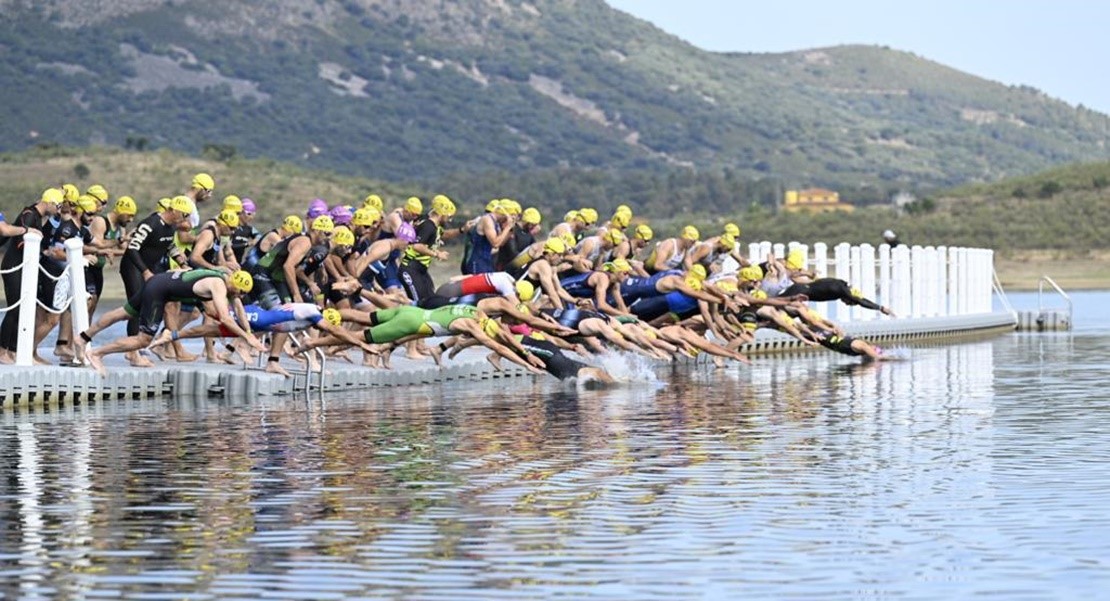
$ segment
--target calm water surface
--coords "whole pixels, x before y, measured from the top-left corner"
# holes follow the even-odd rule
[[[544,380],[438,386],[331,399],[324,405],[293,400],[244,404],[146,402],[0,417],[0,595],[5,598],[246,599],[505,599],[968,598],[1026,599],[1102,597],[1110,587],[1110,440],[1105,423],[1110,416],[1110,293],[1077,294],[1077,330],[1064,334],[1014,334],[958,344],[906,346],[906,361],[868,366],[831,354],[758,359],[754,366],[659,373],[659,381],[603,391],[580,390]],[[1018,307],[1037,302],[1028,295],[1010,297]]]

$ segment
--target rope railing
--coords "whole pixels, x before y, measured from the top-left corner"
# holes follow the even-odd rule
[[[0,275],[3,275],[17,271],[23,268],[23,264],[19,264],[5,270],[0,270]]]
[[[3,314],[18,308],[22,305],[23,300],[22,298],[13,304],[6,307],[0,310],[0,314]]]

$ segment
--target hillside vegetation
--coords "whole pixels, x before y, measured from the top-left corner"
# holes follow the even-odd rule
[[[54,148],[0,155],[0,209],[9,214],[34,200],[44,187],[74,180],[83,188],[95,182],[105,185],[114,196],[125,194],[135,197],[146,210],[152,210],[156,198],[182,192],[194,172],[209,171],[217,181],[217,199],[231,192],[257,201],[262,224],[276,224],[285,213],[302,211],[310,199],[320,196],[333,204],[343,202],[358,204],[369,192],[379,193],[393,207],[412,193],[426,198],[444,192],[457,201],[461,218],[478,213],[490,198],[508,196],[540,208],[547,226],[560,219],[566,207],[595,206],[606,215],[622,202],[631,205],[638,218],[649,220],[661,236],[671,235],[686,223],[694,223],[712,235],[728,220],[741,224],[744,240],[879,243],[882,230],[892,228],[907,244],[983,246],[1007,253],[1033,249],[1056,250],[1063,256],[1085,256],[1091,250],[1110,249],[1110,186],[1110,163],[1069,166],[1032,177],[1007,180],[990,186],[961,189],[918,201],[906,215],[887,207],[867,207],[850,214],[793,214],[773,212],[759,205],[742,212],[700,203],[698,194],[709,195],[715,180],[662,180],[653,182],[674,192],[670,204],[650,201],[660,194],[654,187],[618,189],[638,182],[598,176],[591,186],[579,186],[576,197],[563,196],[568,187],[553,186],[557,193],[528,192],[520,195],[519,181],[490,181],[483,191],[448,185],[436,188],[397,184],[318,171],[276,161],[239,159],[225,162],[189,157],[168,151],[140,152],[98,148],[90,149]],[[1018,189],[1042,191],[1022,197],[1013,194]],[[77,179],[80,164],[89,172],[84,180]]]
[[[1110,159],[1108,116],[1053,100],[1031,88],[1003,86],[903,52],[877,47],[849,46],[770,55],[707,53],[597,0],[339,0],[240,2],[209,0],[135,0],[112,2],[77,0],[0,0],[0,150],[18,150],[44,143],[164,148],[219,157],[267,157],[311,167],[387,180],[483,187],[494,173],[533,184],[554,178],[588,187],[594,178],[636,173],[642,181],[709,175],[727,182],[762,180],[768,187],[821,185],[853,189],[863,187],[925,189],[1037,172],[1054,164]],[[753,199],[743,187],[733,198],[745,207]]]

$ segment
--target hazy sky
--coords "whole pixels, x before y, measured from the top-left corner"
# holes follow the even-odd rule
[[[935,0],[906,3],[889,0],[795,0],[791,1],[711,0],[607,0],[611,6],[649,21],[664,30],[708,51],[777,52],[846,44],[882,45],[910,52],[960,70],[1002,83],[1030,85],[1058,99],[1110,114],[1110,3],[1103,0]]]

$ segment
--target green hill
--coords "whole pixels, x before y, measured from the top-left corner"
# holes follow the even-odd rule
[[[305,166],[390,180],[477,187],[508,178],[527,188],[552,179],[590,182],[593,170],[683,179],[685,172],[719,173],[722,182],[768,181],[759,197],[717,196],[718,210],[734,208],[737,200],[772,204],[781,185],[875,186],[874,200],[897,188],[930,188],[1032,173],[1056,164],[1108,159],[1109,117],[1052,99],[1033,89],[1008,87],[959,72],[908,53],[877,47],[842,47],[769,55],[707,53],[597,0],[339,0],[239,2],[208,0],[138,0],[90,3],[83,0],[0,1],[0,108],[0,150],[17,150],[45,143],[163,148],[213,156],[268,157]]]

